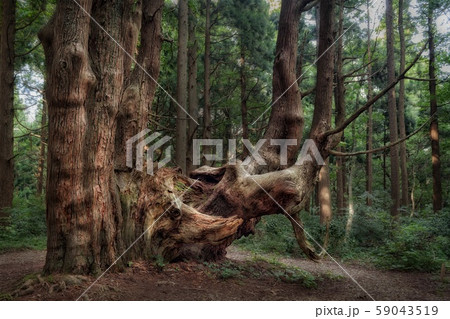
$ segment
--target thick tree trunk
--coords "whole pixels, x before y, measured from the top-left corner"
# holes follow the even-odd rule
[[[396,218],[399,214],[400,194],[399,175],[399,169],[398,146],[396,145],[390,148],[390,157],[391,167],[390,171],[391,189],[391,198],[392,202],[391,207],[391,215]],[[393,16],[393,9],[392,0],[386,0],[386,29],[387,51],[388,84],[392,83],[395,79],[394,43]],[[398,140],[397,111],[395,93],[395,88],[392,88],[388,93],[388,99],[390,143],[393,143]]]
[[[340,126],[345,120],[345,89],[343,69],[343,37],[339,37],[343,34],[343,21],[344,1],[340,0],[339,5],[339,26],[338,35],[339,39],[337,44],[336,63],[336,76],[335,99],[335,111],[336,109],[335,122],[336,126]],[[339,214],[343,214],[345,210],[345,168],[345,157],[337,157],[336,162],[336,179],[337,209]],[[336,151],[346,151],[339,144]],[[341,140],[345,139],[343,134],[342,134]]]
[[[372,74],[372,56],[371,41],[370,37],[371,33],[370,22],[370,14],[369,10],[371,1],[367,0],[367,48],[368,64],[367,71],[368,75],[367,80],[367,100],[371,100],[373,95]],[[372,206],[373,182],[373,160],[372,153],[368,153],[366,156],[366,186],[367,198],[366,202],[367,206]],[[373,147],[373,126],[372,109],[371,105],[368,110],[367,128],[366,135],[366,150],[371,150]]]
[[[188,59],[189,68],[188,81],[189,92],[188,93],[188,102],[189,106],[188,111],[192,117],[188,123],[188,140],[187,163],[187,171],[190,172],[198,166],[193,164],[193,139],[195,138],[198,127],[196,122],[198,119],[198,103],[197,80],[197,53],[198,43],[196,37],[196,20],[195,15],[189,7],[189,36]]]
[[[435,116],[431,122],[430,129],[430,133],[432,153],[432,166],[433,188],[433,210],[436,212],[441,210],[443,206],[442,200],[441,169],[439,140],[438,119],[436,116],[438,111],[437,105],[436,88],[435,59],[434,27],[433,6],[432,2],[429,0],[428,9],[428,26],[429,48],[429,77],[431,81],[429,81],[430,103],[430,113]]]
[[[153,1],[146,0],[140,5],[135,6],[129,5],[126,6],[122,24],[123,28],[124,49],[130,54],[135,52],[140,33],[145,36],[140,36],[140,46],[135,59],[134,68],[132,68],[134,53],[132,59],[126,54],[124,58],[124,83],[117,123],[115,147],[115,169],[118,171],[128,171],[131,169],[126,166],[126,141],[148,127],[149,114],[157,86],[156,82],[158,78],[160,70],[160,54],[162,42],[161,25],[163,0]]]
[[[295,161],[295,157],[299,149],[300,149],[304,124],[303,111],[301,101],[301,95],[298,87],[296,75],[297,50],[298,42],[298,29],[301,12],[301,7],[305,1],[286,0],[282,1],[273,70],[272,87],[273,96],[271,112],[268,127],[264,135],[264,139],[292,139],[296,141],[296,145],[287,145],[287,165],[280,164],[280,146],[272,145],[267,141],[261,148],[259,153],[266,159],[267,167],[249,167],[250,171],[271,171],[280,169],[292,165]]]
[[[406,143],[405,141],[399,144],[400,167],[401,175],[401,206],[408,206],[409,202],[408,180],[407,163],[407,158]],[[405,85],[404,80],[400,80],[399,87],[398,110],[399,139],[403,139],[406,137],[405,116]],[[399,72],[400,74],[404,71],[405,67],[405,60],[406,50],[404,33],[403,20],[404,0],[399,0],[399,7],[398,26],[400,46],[400,68]]]
[[[14,48],[15,30],[15,10],[16,0],[4,0],[1,5],[1,26],[0,49],[0,91],[2,96],[0,98],[0,189],[0,225],[7,224],[7,219],[8,215],[4,210],[4,208],[12,207],[14,186],[14,160],[13,147],[14,143],[13,136],[14,110],[14,62],[15,52]]]
[[[45,159],[47,140],[47,103],[44,97],[43,103],[41,119],[41,129],[40,146],[40,150],[38,170],[38,177],[36,191],[37,196],[41,196],[44,186],[45,164]]]
[[[121,40],[122,35],[121,24],[123,5],[88,1],[82,1],[83,11],[75,2],[58,2],[55,14],[50,22],[39,34],[45,50],[47,70],[47,96],[49,119],[47,204],[48,239],[45,272],[55,272],[94,273],[112,264],[118,254],[122,249],[120,204],[116,195],[114,177],[114,141],[116,129],[116,118],[118,111],[123,79],[123,52],[109,37],[103,30],[91,24],[87,13],[91,14],[113,38]]]
[[[181,105],[177,107],[176,138],[175,163],[181,168],[183,173],[186,173],[187,138],[187,119],[188,115],[186,114],[188,78],[187,71],[188,73],[188,55],[187,51],[188,41],[188,5],[187,0],[178,0],[178,44],[177,67],[177,102]]]

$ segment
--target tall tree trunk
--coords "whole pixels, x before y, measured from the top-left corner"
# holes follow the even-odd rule
[[[241,51],[240,64],[241,62],[240,69],[240,101],[241,107],[242,129],[242,138],[248,140],[249,138],[248,126],[247,109],[247,91],[246,87],[247,85],[247,81],[245,71],[245,49],[242,38],[241,40]],[[245,158],[248,156],[248,151],[245,145],[243,143],[243,153],[242,157]]]
[[[346,226],[345,233],[344,241],[346,242],[350,236],[354,218],[355,212],[354,202],[353,189],[353,185],[354,175],[356,167],[356,161],[355,157],[350,159],[349,164],[350,165],[348,183],[348,214]],[[352,153],[355,149],[356,143],[356,126],[354,121],[351,127],[351,135],[352,145],[351,144]],[[358,107],[360,95],[358,91],[356,98],[355,105],[355,109],[359,108]]]
[[[315,101],[314,116],[310,136],[318,136],[326,130],[330,129],[331,121],[333,90],[334,54],[333,40],[334,18],[334,1],[328,1],[322,0],[320,3],[320,24],[319,31],[318,54],[320,58],[317,63],[317,76]],[[319,191],[320,219],[323,224],[327,224],[330,222],[332,213],[331,206],[330,183],[328,167],[328,160],[325,165],[321,168],[319,176]]]
[[[4,210],[4,208],[12,207],[14,186],[14,160],[13,147],[14,143],[13,136],[14,110],[14,62],[15,52],[14,48],[15,30],[15,10],[16,0],[6,0],[2,2],[1,21],[0,54],[0,91],[2,96],[0,98],[0,189],[0,225],[7,224],[6,218],[9,216]]]
[[[47,253],[45,272],[95,273],[111,265],[124,248],[122,233],[123,218],[114,173],[114,146],[116,127],[116,120],[121,102],[124,70],[126,63],[122,49],[109,36],[124,44],[123,38],[130,34],[123,29],[130,27],[129,16],[123,14],[127,8],[140,8],[131,6],[131,2],[119,2],[82,1],[83,10],[73,1],[58,2],[54,16],[40,34],[46,56],[47,78],[46,96],[48,104],[49,128],[48,151],[47,216],[48,232]],[[103,26],[104,30],[91,23],[89,14]],[[150,4],[146,1],[144,7]]]
[[[48,154],[47,213],[48,239],[45,272],[95,273],[113,264],[118,255],[123,252],[124,246],[137,238],[132,231],[139,232],[143,225],[139,226],[146,218],[138,214],[129,214],[126,209],[130,194],[121,194],[122,206],[120,202],[114,171],[115,165],[118,173],[124,170],[124,161],[121,156],[127,138],[146,127],[148,118],[148,108],[152,101],[156,83],[147,78],[145,71],[156,79],[159,72],[160,28],[163,0],[153,1],[144,1],[142,5],[133,6],[134,0],[122,2],[83,1],[83,10],[73,1],[58,2],[54,16],[39,35],[44,47],[46,58],[47,78],[46,93],[49,123]],[[135,50],[141,23],[141,8],[144,12],[142,19],[142,29],[146,36],[142,38],[136,66],[131,73],[132,61],[115,42],[110,39],[109,35],[131,52]],[[104,30],[91,23],[89,14],[103,26]],[[115,149],[115,133],[120,131],[116,123],[125,130],[117,137]],[[124,184],[122,175],[117,175],[117,182]],[[124,81],[123,75],[129,77]]]
[[[178,0],[178,44],[177,67],[177,102],[185,109],[187,104],[188,60],[187,46],[188,44],[188,5],[187,0]],[[177,108],[176,141],[175,160],[177,165],[182,169],[183,173],[186,173],[187,136],[187,118],[186,109],[184,110],[178,106]]]
[[[406,141],[399,144],[400,167],[401,175],[401,206],[408,206],[409,202],[408,185],[407,158]],[[405,84],[403,78],[399,84],[398,113],[399,137],[400,139],[404,139],[406,136],[405,117]],[[400,68],[399,72],[400,74],[404,71],[405,67],[405,60],[406,50],[404,33],[403,20],[404,2],[403,0],[399,0],[399,7],[398,26],[400,46]]]
[[[306,1],[283,0],[282,2],[275,53],[275,58],[273,67],[272,90],[273,93],[272,106],[268,127],[264,135],[264,139],[296,139],[296,145],[287,145],[287,167],[290,166],[295,162],[295,157],[300,147],[304,124],[303,112],[300,93],[296,78],[297,49],[298,45],[298,30],[302,7]],[[272,145],[267,141],[261,148],[259,153],[266,159],[267,167],[258,167],[257,170],[264,170],[271,171],[280,169],[286,166],[280,163],[280,146]]]
[[[438,111],[437,104],[436,88],[435,59],[434,25],[434,10],[432,1],[429,1],[428,6],[428,26],[429,48],[429,77],[431,81],[429,81],[430,103],[430,111],[431,115],[435,115],[431,122],[430,129],[430,133],[432,153],[432,166],[433,188],[433,210],[436,212],[441,210],[443,206],[442,200],[441,169],[440,155],[439,136],[437,112]]]
[[[367,94],[367,100],[371,100],[373,95],[372,74],[372,52],[370,34],[371,36],[370,21],[370,14],[369,10],[370,6],[370,0],[367,0],[367,48],[368,64],[367,71],[368,75],[367,80],[367,85],[368,89]],[[372,206],[373,184],[373,160],[372,153],[368,153],[366,156],[366,186],[367,198],[366,202],[367,206]],[[371,150],[373,147],[373,120],[372,113],[374,107],[370,106],[367,112],[368,116],[367,122],[366,141],[366,150]]]
[[[123,46],[126,51],[130,53],[135,53],[138,40],[140,40],[140,45],[135,59],[136,63],[127,55],[124,58],[124,81],[119,112],[117,119],[117,125],[114,157],[115,155],[115,170],[118,172],[131,170],[126,165],[126,141],[148,127],[149,115],[155,93],[160,70],[160,54],[162,42],[161,25],[163,0],[152,1],[146,0],[139,6],[126,5],[123,17]],[[140,33],[145,36],[138,37]]]
[[[187,155],[187,169],[190,173],[196,166],[193,165],[193,140],[195,137],[198,127],[197,123],[193,122],[195,118],[196,122],[198,118],[198,104],[197,81],[197,53],[198,43],[196,37],[196,17],[189,7],[189,33],[188,62],[189,66],[188,83],[189,90],[188,95],[189,113],[193,118],[188,121],[188,146],[189,144]]]
[[[336,63],[336,76],[335,99],[335,110],[336,108],[335,122],[336,126],[340,126],[345,119],[345,89],[343,69],[343,37],[340,36],[343,34],[343,22],[344,0],[339,0],[339,18],[338,35],[339,39],[337,44]],[[345,196],[344,198],[345,190],[345,157],[336,157],[336,177],[337,183],[336,187],[337,201],[337,209],[339,214],[343,214],[345,210]],[[342,146],[339,144],[336,150],[340,152],[344,151]],[[344,140],[344,135],[342,134],[341,140]]]
[[[387,52],[388,85],[389,84],[395,81],[394,41],[393,16],[393,9],[392,0],[386,0],[386,28]],[[399,177],[399,169],[398,146],[396,145],[390,148],[390,155],[391,167],[390,171],[391,189],[391,198],[392,202],[391,211],[391,215],[395,217],[399,215],[400,194]],[[393,143],[398,140],[397,111],[395,93],[395,88],[392,88],[388,93],[389,124],[390,142]]]
[[[329,165],[329,160],[327,160],[324,165],[321,169],[319,174],[318,189],[319,212],[320,220],[321,225],[327,225],[331,221],[332,215],[331,199],[330,186],[330,181],[328,165]]]
[[[45,164],[45,159],[47,139],[47,127],[46,129],[47,121],[47,104],[44,98],[43,103],[41,119],[41,129],[40,146],[40,150],[38,170],[37,190],[36,192],[37,196],[41,196],[44,186]]]
[[[211,109],[210,90],[211,86],[210,81],[210,71],[211,43],[210,35],[211,29],[210,15],[211,7],[211,0],[206,0],[205,11],[205,41],[204,45],[205,49],[204,62],[204,98],[203,121],[203,133],[202,135],[203,139],[211,139],[212,135],[212,126]],[[204,164],[209,164],[203,157],[201,162]]]

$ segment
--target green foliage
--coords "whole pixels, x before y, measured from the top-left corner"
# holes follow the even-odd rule
[[[161,271],[164,269],[167,264],[167,261],[165,260],[163,256],[158,254],[154,258],[154,263],[158,270]]]
[[[382,268],[404,270],[434,271],[439,269],[443,263],[448,263],[450,258],[450,210],[445,210],[438,214],[422,211],[411,217],[404,216],[397,222],[393,224],[390,216],[386,211],[378,210],[364,206],[357,206],[351,230],[346,239],[345,230],[348,216],[334,216],[330,226],[328,252],[333,256],[342,259],[356,259],[373,263]],[[236,243],[242,248],[256,252],[296,256],[302,256],[295,239],[290,222],[284,216],[265,216],[257,226],[256,235],[240,239]],[[326,232],[326,227],[320,224],[318,216],[302,213],[302,219],[310,242],[322,245]],[[321,250],[316,244],[317,251]]]
[[[230,261],[226,261],[221,263],[209,263],[205,262],[204,265],[208,267],[212,274],[218,278],[224,280],[230,279],[249,278],[247,277],[259,278],[263,276],[273,277],[281,281],[292,283],[300,283],[307,288],[314,288],[317,286],[316,279],[311,273],[294,266],[289,266],[279,262],[274,259],[269,259],[260,257],[256,257],[252,261],[248,261],[244,263]]]
[[[41,198],[31,197],[28,199],[21,197],[16,197],[14,200],[13,208],[9,209],[10,216],[9,225],[0,231],[0,252],[13,249],[45,249],[46,245],[46,228],[45,207],[44,202]]]
[[[244,237],[235,242],[240,247],[256,252],[264,252],[286,254],[301,254],[292,232],[292,227],[289,221],[285,217],[272,215],[273,216],[264,216],[261,221],[257,226],[256,233],[254,236]]]
[[[443,263],[448,262],[450,257],[450,211],[447,210],[438,215],[433,215],[421,218],[404,218],[394,231],[391,239],[387,240],[384,246],[379,249],[378,256],[376,263],[383,267],[393,269],[430,271],[439,269]]]

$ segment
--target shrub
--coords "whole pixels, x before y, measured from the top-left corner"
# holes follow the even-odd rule
[[[448,211],[443,211],[438,214],[419,218],[403,218],[394,230],[392,239],[387,240],[385,245],[380,248],[378,252],[377,264],[385,268],[404,270],[412,270],[429,271],[438,270],[442,264],[448,262],[450,255],[449,247],[450,245],[450,215]]]
[[[14,200],[13,207],[8,210],[10,216],[9,221],[9,225],[0,231],[0,251],[12,249],[28,248],[39,249],[45,249],[46,239],[46,229],[45,206],[44,202],[41,198],[31,197],[28,199],[21,197],[16,197]]]

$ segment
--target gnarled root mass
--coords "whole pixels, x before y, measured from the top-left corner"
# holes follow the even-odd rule
[[[116,175],[123,216],[123,238],[126,246],[131,245],[135,239],[143,234],[144,239],[133,246],[128,258],[160,256],[169,261],[184,259],[216,260],[225,256],[227,247],[236,239],[252,234],[261,216],[273,214],[282,214],[289,218],[294,227],[295,237],[308,258],[315,260],[320,259],[307,240],[298,214],[311,190],[317,169],[311,163],[261,175],[250,175],[240,163],[236,165],[226,165],[220,168],[202,167],[192,172],[189,179],[175,169],[163,168],[157,171],[153,177],[137,172],[120,172]]]

